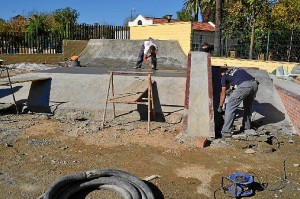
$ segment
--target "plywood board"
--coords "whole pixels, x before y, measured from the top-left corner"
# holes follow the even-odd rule
[[[147,80],[136,80],[134,81],[120,93],[119,94],[115,94],[115,96],[110,99],[109,102],[122,103],[133,103],[139,101],[143,94],[147,92],[149,85],[149,81]]]

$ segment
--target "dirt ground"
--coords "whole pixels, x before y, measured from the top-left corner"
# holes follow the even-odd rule
[[[105,129],[100,129],[101,123],[91,117],[77,117],[77,113],[46,115],[48,114],[25,114],[17,115],[3,110],[0,117],[0,187],[1,199],[37,198],[45,192],[52,183],[63,176],[69,175],[79,172],[109,168],[122,170],[142,179],[154,175],[160,176],[150,182],[157,198],[180,199],[231,198],[229,193],[221,190],[221,178],[236,172],[244,172],[254,176],[254,188],[255,194],[251,198],[282,198],[293,199],[300,198],[300,167],[296,164],[300,164],[300,141],[299,136],[285,136],[277,134],[271,143],[255,141],[238,141],[231,139],[224,140],[218,139],[211,140],[205,148],[197,148],[189,144],[182,131],[182,120],[171,122],[152,122],[150,135],[147,131],[147,122],[138,120],[135,116],[129,114],[121,116],[114,120],[109,121]],[[96,190],[88,194],[86,198],[121,198],[115,194]],[[226,180],[224,187],[231,184]]]

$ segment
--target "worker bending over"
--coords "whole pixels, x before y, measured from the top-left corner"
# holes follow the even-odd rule
[[[251,121],[253,102],[256,96],[258,88],[258,81],[252,76],[243,69],[239,68],[230,68],[232,69],[225,68],[221,68],[221,82],[222,90],[221,90],[219,106],[217,111],[221,113],[223,112],[222,108],[225,100],[226,94],[226,90],[229,86],[233,91],[229,97],[228,101],[226,105],[224,120],[224,124],[221,132],[223,137],[232,137],[232,128],[238,106],[243,102],[244,111],[242,124],[242,128],[245,130],[251,128]]]

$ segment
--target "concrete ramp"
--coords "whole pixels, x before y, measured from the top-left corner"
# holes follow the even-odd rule
[[[79,56],[79,60],[82,66],[104,67],[117,68],[132,68],[134,67],[141,47],[144,41],[142,40],[124,40],[102,39],[91,39],[85,48]],[[176,41],[154,40],[155,44],[157,44],[159,51],[157,55],[158,61],[158,68],[186,68],[187,62],[187,57],[182,50],[178,42]],[[144,63],[144,68],[147,67]]]

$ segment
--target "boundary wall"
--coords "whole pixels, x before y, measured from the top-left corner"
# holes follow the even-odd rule
[[[228,67],[232,67],[236,66],[239,67],[243,67],[258,68],[262,70],[265,70],[270,73],[276,69],[277,67],[282,66],[289,72],[291,71],[294,66],[298,64],[299,63],[291,62],[287,62],[267,61],[254,60],[242,59],[224,58],[222,57],[211,57],[212,61],[211,61],[213,66],[224,66],[224,64],[227,64]]]
[[[22,63],[26,62],[28,63],[45,64],[56,64],[63,61],[67,58],[69,58],[73,55],[78,55],[82,52],[86,45],[87,45],[88,41],[84,40],[64,40],[63,43],[63,53],[61,54],[0,54],[0,59],[2,59],[6,62],[4,62],[5,65],[10,64]]]
[[[279,80],[274,79],[275,87],[279,95],[287,113],[294,128],[296,132],[300,135],[300,88],[299,84],[285,80]]]

